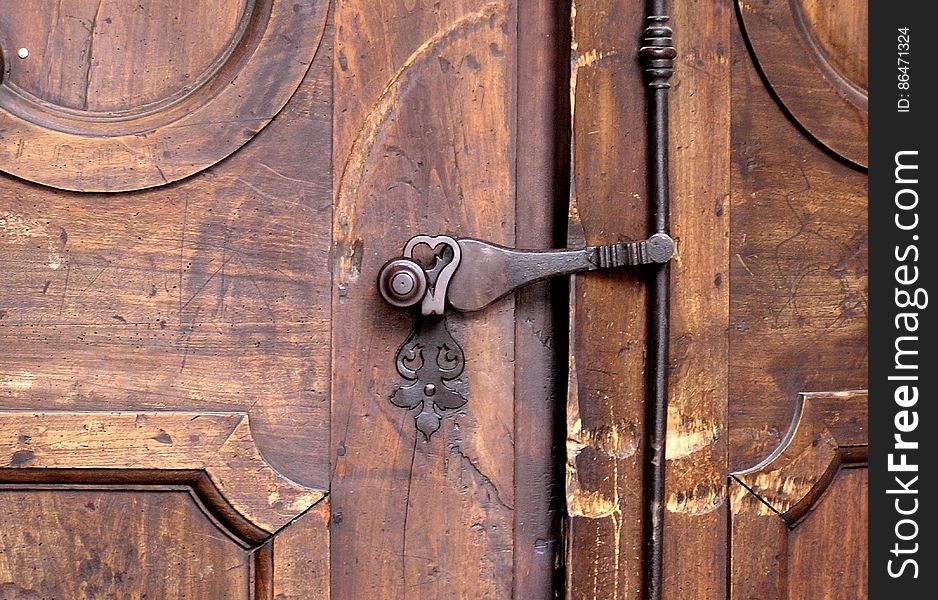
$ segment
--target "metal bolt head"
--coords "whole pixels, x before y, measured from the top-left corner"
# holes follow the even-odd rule
[[[392,305],[401,308],[416,305],[422,300],[427,290],[427,277],[423,268],[413,260],[405,258],[399,258],[390,261],[383,266],[378,277],[378,287],[383,298]]]
[[[426,384],[424,388],[424,394],[429,397],[435,395],[436,391],[436,386],[433,384]]]
[[[662,233],[656,233],[647,240],[646,244],[649,260],[654,263],[666,263],[673,257],[674,251],[674,243],[671,237]]]
[[[18,57],[21,59],[26,59],[29,55],[29,51],[26,47],[21,47],[17,52]]]
[[[412,273],[402,271],[395,274],[391,281],[391,286],[395,293],[401,296],[407,296],[416,286],[416,281]]]

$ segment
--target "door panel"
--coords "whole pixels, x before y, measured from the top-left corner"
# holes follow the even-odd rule
[[[833,391],[865,388],[867,368],[867,172],[838,155],[831,155],[830,148],[799,128],[802,113],[793,111],[794,121],[770,90],[772,73],[766,69],[768,82],[759,76],[763,53],[750,54],[740,31],[734,40],[733,99],[733,189],[730,248],[731,313],[734,321],[730,333],[730,443],[731,469],[740,470],[757,463],[778,446],[791,420],[798,394],[809,391]],[[814,99],[814,105],[800,109],[817,118],[840,109],[841,97],[833,93],[801,93]],[[774,55],[776,61],[793,64],[800,61],[792,54]],[[791,85],[817,80],[803,73]],[[762,31],[753,32],[747,16],[745,33],[752,39]],[[799,35],[795,29],[786,35]]]
[[[0,169],[19,177],[63,189],[87,191],[127,191],[162,185],[200,171],[233,153],[265,127],[295,92],[317,51],[325,22],[327,1],[224,0],[190,3],[173,0],[150,0],[131,6],[119,1],[71,0],[56,3],[50,0],[12,6],[0,16],[0,42],[4,71],[0,95],[0,126],[5,131],[0,148]]]
[[[0,521],[3,533],[0,551],[6,559],[0,563],[0,598],[76,598],[141,597],[158,589],[162,598],[184,599],[251,598],[254,575],[265,576],[260,555],[242,547],[207,514],[190,488],[166,486],[154,491],[126,486],[114,488],[40,485],[0,488],[0,500],[5,505]],[[163,533],[152,537],[154,531]]]
[[[545,287],[525,299],[506,298],[475,314],[449,316],[448,329],[465,353],[468,403],[445,415],[441,429],[428,438],[415,428],[414,414],[389,403],[393,386],[403,383],[393,358],[414,327],[412,315],[386,305],[374,291],[378,270],[416,232],[475,237],[509,246],[521,243],[548,248],[554,223],[554,140],[541,132],[530,136],[523,163],[517,145],[519,127],[552,131],[555,73],[549,70],[542,84],[520,83],[517,64],[549,50],[542,42],[523,52],[517,40],[539,26],[553,33],[566,17],[550,2],[477,1],[392,3],[355,0],[337,4],[335,94],[346,103],[335,114],[335,181],[333,335],[333,440],[337,453],[332,486],[333,593],[340,598],[378,597],[403,598],[509,597],[514,593],[549,598],[559,546],[556,528],[555,463],[550,452],[552,404],[550,326]],[[516,85],[529,90],[526,114],[518,113]],[[537,403],[536,421],[518,410]],[[516,478],[519,456],[530,469]],[[517,184],[547,178],[522,192]],[[362,532],[377,532],[369,543],[361,543]]]
[[[0,40],[5,62],[0,97],[0,261],[8,277],[0,298],[0,451],[2,492],[16,509],[3,522],[1,597],[271,598],[329,597],[328,483],[331,474],[329,445],[330,323],[332,31],[327,2],[299,1],[90,3],[77,1],[50,4],[38,19],[35,5],[5,12],[0,19]]]
[[[555,247],[566,202],[567,141],[564,115],[568,11],[547,0],[517,2],[343,2],[266,0],[199,3],[161,1],[126,3],[52,2],[37,20],[23,7],[0,17],[4,77],[0,92],[0,260],[9,279],[0,295],[1,394],[0,482],[25,505],[35,496],[50,513],[41,520],[20,520],[6,552],[19,556],[28,537],[65,535],[89,506],[142,506],[146,514],[127,526],[147,535],[115,541],[111,517],[84,518],[82,528],[105,527],[98,546],[67,545],[38,552],[36,579],[22,578],[18,561],[0,583],[41,595],[125,593],[169,598],[191,588],[193,597],[463,597],[468,590],[493,596],[551,597],[559,562],[555,389],[557,356],[547,284],[471,317],[449,319],[449,328],[466,352],[470,402],[465,409],[444,415],[443,428],[428,440],[415,429],[413,415],[387,401],[398,380],[393,355],[412,330],[412,317],[383,305],[373,286],[378,268],[416,232],[474,235],[509,245]],[[132,583],[112,581],[123,565],[109,548],[171,556],[205,547],[207,566],[188,569],[137,560]],[[44,552],[59,562],[99,556],[95,572],[66,569],[53,586]],[[518,80],[518,63],[545,76]],[[159,515],[161,507],[187,514],[177,521]],[[546,54],[538,43],[545,34],[557,40]],[[519,159],[520,128],[526,150]]]
[[[243,149],[219,165],[184,181],[133,194],[72,193],[4,176],[2,190],[2,257],[8,277],[3,292],[3,379],[5,383],[0,405],[4,409],[108,411],[170,410],[247,413],[260,451],[283,474],[323,490],[329,479],[329,256],[331,240],[330,128],[330,50],[313,36],[303,44],[320,48],[315,62],[289,105]],[[210,144],[224,132],[213,128],[201,132],[185,128],[185,139]],[[46,163],[45,171],[84,177],[82,162],[69,162],[67,167]],[[241,124],[239,131],[258,133],[252,124]],[[42,58],[35,50],[26,61]],[[13,143],[7,130],[3,143]]]
[[[854,599],[867,597],[867,489],[868,485],[867,396],[864,391],[834,394],[806,394],[801,397],[794,421],[782,447],[762,463],[746,471],[734,474],[730,489],[732,584],[733,598],[807,598]]]
[[[375,291],[377,271],[415,233],[445,234],[528,248],[619,242],[647,236],[648,194],[646,89],[638,60],[646,7],[628,0],[396,0],[276,0],[96,2],[73,1],[14,7],[0,15],[0,265],[6,277],[0,300],[0,494],[11,509],[0,524],[0,597],[372,598],[555,597],[641,598],[644,582],[648,314],[647,279],[641,272],[582,275],[572,283],[538,284],[476,313],[447,317],[447,328],[466,355],[467,405],[443,414],[441,429],[427,436],[388,398],[401,382],[394,356],[415,327],[413,315],[387,306]],[[804,597],[794,578],[860,594],[865,393],[866,362],[865,63],[864,13],[847,4],[813,0],[755,5],[718,1],[673,3],[677,70],[671,81],[672,282],[664,546],[665,598]],[[859,518],[838,538],[828,536],[839,506],[855,507]],[[564,438],[566,443],[566,533],[561,528]],[[815,566],[838,556],[844,569],[824,575]],[[558,408],[558,390],[566,389],[566,420]],[[774,545],[753,552],[768,531]]]
[[[729,491],[730,549],[729,587],[733,598],[867,598],[867,397],[866,388],[868,268],[867,188],[866,5],[862,2],[807,1],[786,3],[740,3],[733,41],[732,100],[732,206],[730,248],[729,468],[733,473]]]

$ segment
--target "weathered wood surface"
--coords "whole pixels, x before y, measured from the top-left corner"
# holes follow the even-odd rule
[[[450,330],[465,351],[469,404],[444,420],[442,428],[427,441],[415,428],[413,414],[392,405],[388,398],[398,379],[393,356],[412,328],[412,316],[382,302],[373,285],[379,268],[415,233],[469,235],[513,247],[526,223],[516,221],[518,172],[532,166],[517,166],[518,4],[507,0],[483,1],[379,3],[362,0],[347,0],[336,4],[335,123],[335,196],[333,284],[333,442],[336,461],[332,484],[333,595],[337,598],[388,597],[400,598],[503,597],[544,586],[514,581],[545,560],[536,556],[538,537],[515,559],[514,541],[530,539],[532,529],[524,529],[516,539],[516,499],[525,496],[523,509],[539,530],[550,533],[550,498],[532,499],[530,494],[549,494],[550,483],[538,475],[515,481],[515,456],[532,452],[531,428],[518,429],[515,419],[516,360],[526,360],[515,345],[515,298],[507,298],[475,314],[448,318]],[[544,245],[543,221],[524,235]],[[536,164],[551,163],[549,152],[534,148]],[[528,10],[550,12],[547,3],[524,3]],[[525,391],[525,404],[532,402],[541,383]],[[543,365],[545,351],[538,349],[531,358]],[[548,93],[549,89],[526,86],[532,94]],[[544,475],[543,456],[535,467]],[[551,538],[541,544],[550,554]],[[363,531],[373,534],[363,544]]]
[[[807,135],[788,117],[760,78],[740,32],[735,34],[732,45],[732,196],[730,252],[730,379],[729,383],[730,465],[735,471],[758,462],[777,447],[791,420],[798,394],[808,391],[857,389],[866,387],[867,361],[868,234],[867,223],[866,173],[833,157]],[[825,111],[827,104],[819,103],[816,110]],[[797,61],[801,58],[791,55],[786,60]]]
[[[119,0],[72,0],[67,3],[43,0],[9,5],[0,16],[0,44],[5,71],[0,91],[0,170],[60,189],[87,191],[126,191],[158,186],[190,176],[223,159],[255,137],[283,107],[297,89],[318,50],[328,8],[328,0],[256,0],[185,2],[160,0],[129,5]]]
[[[727,424],[730,284],[727,260],[731,217],[730,188],[730,74],[729,43],[733,9],[730,1],[670,2],[678,56],[671,82],[671,229],[678,248],[671,267],[671,362],[669,391],[663,581],[665,598],[677,600],[725,598],[727,449]]]
[[[791,523],[798,521],[823,491],[843,464],[865,463],[868,454],[867,407],[868,396],[864,390],[834,393],[807,393],[800,396],[794,420],[785,435],[783,443],[761,463],[733,474],[733,478],[762,500],[765,512],[777,513]]]
[[[516,490],[514,508],[513,597],[533,600],[554,598],[563,588],[563,544],[561,519],[564,512],[563,465],[565,430],[564,384],[568,342],[567,333],[569,286],[564,278],[522,289],[515,296],[515,329],[514,474]],[[517,105],[516,214],[515,241],[518,248],[557,248],[565,245],[570,168],[570,139],[569,74],[565,66],[569,58],[570,33],[569,6],[556,0],[519,0],[518,5],[518,48],[516,82]]]
[[[730,536],[729,589],[733,598],[866,598],[866,470],[842,466],[862,466],[866,445],[866,392],[811,394],[810,390],[846,390],[864,387],[867,375],[867,268],[866,173],[856,165],[865,165],[866,126],[864,50],[866,46],[865,5],[807,1],[788,3],[739,3],[745,31],[754,53],[746,46],[743,30],[735,27],[731,44],[732,72],[732,179],[730,252],[729,466],[738,472],[730,482]],[[791,20],[800,11],[804,30]],[[806,43],[805,30],[815,41]]]
[[[330,561],[329,554],[321,550],[329,548],[329,526],[330,514],[328,497],[280,532],[272,542],[273,580],[273,592],[272,597],[276,600],[328,600],[330,596]],[[258,594],[258,600],[263,597]]]
[[[287,107],[247,145],[227,160],[197,176],[153,190],[130,194],[79,194],[38,186],[0,173],[0,267],[7,276],[0,294],[0,409],[144,411],[249,412],[257,444],[273,467],[294,479],[323,490],[329,483],[329,426],[331,183],[331,31],[326,37],[307,76]],[[76,171],[49,163],[45,168],[61,177]],[[219,130],[208,128],[192,139],[214,139]],[[303,43],[317,45],[316,37]]]
[[[731,484],[731,561],[729,573],[733,597],[770,599],[813,597],[843,600],[867,597],[867,457],[867,392],[807,393],[801,397],[796,415],[782,445],[762,463],[734,474]]]
[[[738,0],[743,29],[768,84],[794,119],[815,139],[837,154],[861,167],[866,167],[868,146],[867,37],[868,3],[858,1],[806,0],[787,2],[753,2]]]
[[[642,275],[633,271],[577,276],[572,283],[569,381],[567,405],[567,508],[568,514],[567,593],[570,598],[638,598],[642,588],[642,505],[644,405],[646,384],[643,360],[647,341],[647,286]],[[642,4],[620,1],[594,0],[575,3],[572,26],[573,183],[569,245],[606,244],[647,237],[648,230],[644,86],[637,56],[644,16]]]
[[[161,482],[161,477],[176,471],[204,471],[223,498],[241,517],[267,533],[273,533],[322,499],[326,492],[302,486],[280,475],[261,456],[253,438],[246,414],[217,414],[177,412],[123,413],[44,413],[13,411],[0,413],[0,464],[6,469],[0,472],[0,479],[16,479],[21,469],[23,476],[41,482],[55,482],[56,478],[66,476],[81,479],[83,472],[114,472],[115,482],[128,471],[141,473],[130,477],[140,484]]]
[[[0,119],[11,122],[0,137],[0,169],[56,187],[43,186],[0,173],[0,266],[7,275],[0,297],[0,416],[3,494],[10,498],[0,529],[0,596],[212,598],[328,597],[328,505],[321,500],[330,478],[329,429],[332,178],[332,30],[325,1],[253,2],[50,3],[49,11],[14,6],[0,17],[0,39],[8,69],[0,94]],[[53,102],[40,120],[24,96],[8,94],[16,85]],[[132,189],[149,185],[161,187],[132,194],[73,193],[67,189]],[[227,42],[244,34],[226,63],[206,66]],[[240,33],[228,26],[250,6],[249,26]],[[132,140],[100,134],[123,127],[137,131]],[[18,47],[30,47],[28,59],[15,58]],[[286,526],[281,544],[269,539]]]
[[[47,598],[160,598],[170,600],[256,599],[254,580],[267,578],[257,555],[227,536],[205,513],[197,498],[185,489],[168,486],[161,488],[106,487],[1,485],[0,498],[0,598],[12,600]]]

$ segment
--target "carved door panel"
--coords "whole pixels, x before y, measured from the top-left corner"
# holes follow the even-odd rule
[[[0,88],[0,261],[7,276],[2,294],[0,402],[0,532],[0,598],[252,598],[324,596],[328,593],[329,336],[330,124],[330,58],[326,1],[98,2],[73,1],[8,4],[0,17],[3,78]]]
[[[670,348],[663,538],[648,523],[648,427],[649,285],[643,272],[592,274],[566,284],[537,284],[475,313],[447,316],[448,333],[464,352],[465,406],[432,408],[443,420],[430,436],[390,396],[403,380],[394,357],[414,328],[414,317],[382,302],[375,283],[380,268],[417,232],[480,238],[512,248],[614,243],[647,237],[649,214],[647,86],[637,59],[647,9],[631,0],[394,0],[48,1],[5,5],[0,18],[0,265],[6,278],[0,297],[0,598],[458,598],[643,597],[651,566],[646,557],[662,549],[664,598],[805,597],[795,582],[812,581],[835,597],[863,597],[866,333],[865,12],[851,2],[678,3],[652,27],[674,26],[678,53],[670,89],[671,227],[678,249],[671,265]],[[856,507],[857,519],[835,536],[829,535],[843,506]],[[836,574],[816,569],[837,556]],[[558,400],[566,392],[566,430]]]
[[[0,266],[5,276],[0,309],[0,598],[424,598],[550,596],[559,560],[557,466],[554,439],[552,311],[546,285],[500,301],[486,312],[449,320],[449,329],[465,351],[469,404],[444,413],[441,429],[427,439],[415,426],[413,412],[392,405],[388,396],[400,379],[393,357],[414,326],[412,316],[382,303],[375,284],[378,268],[421,230],[480,237],[508,246],[555,246],[555,218],[566,202],[565,129],[554,122],[566,109],[565,31],[569,14],[559,2],[528,1],[184,0],[54,0],[4,5],[0,20]]]
[[[734,598],[805,598],[854,599],[867,597],[867,395],[865,390],[867,371],[867,52],[867,3],[805,0],[789,2],[740,3],[732,44],[733,59],[731,104],[733,157],[730,244],[729,428],[731,593]]]

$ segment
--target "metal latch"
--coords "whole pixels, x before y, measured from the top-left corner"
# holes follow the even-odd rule
[[[391,396],[391,402],[399,407],[418,411],[415,417],[417,428],[428,438],[439,428],[442,417],[441,412],[461,408],[468,400],[466,381],[460,378],[466,362],[462,350],[447,329],[444,316],[447,306],[461,312],[477,311],[524,286],[553,277],[588,271],[664,263],[670,260],[674,251],[674,241],[666,234],[658,233],[645,240],[574,249],[540,250],[517,250],[470,238],[457,239],[447,236],[416,235],[407,242],[400,257],[388,261],[379,272],[378,287],[383,298],[393,306],[405,308],[419,305],[421,315],[412,334],[399,350],[396,359],[397,371],[410,383],[396,386]]]

